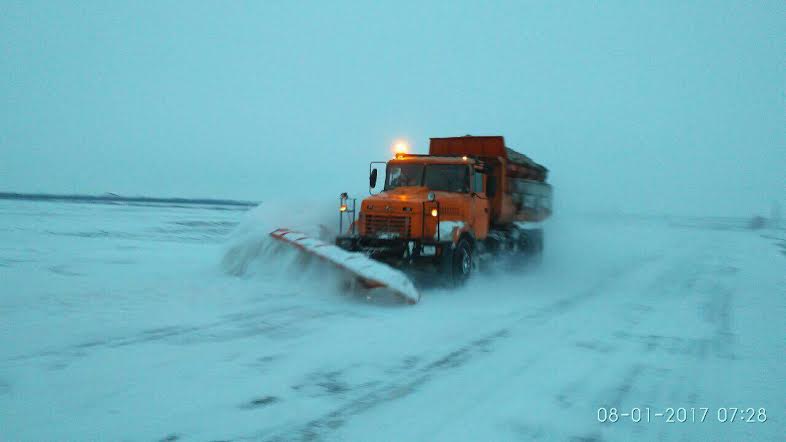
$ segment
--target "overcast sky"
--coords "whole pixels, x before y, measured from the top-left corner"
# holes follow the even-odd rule
[[[0,191],[220,197],[259,200],[305,196],[332,198],[344,190],[365,190],[369,161],[386,159],[395,138],[409,139],[417,151],[426,152],[429,136],[505,135],[507,143],[550,168],[558,206],[567,210],[615,209],[628,212],[727,215],[766,214],[775,199],[786,205],[786,1],[631,2],[442,2],[425,7],[419,2],[47,2],[0,1]]]

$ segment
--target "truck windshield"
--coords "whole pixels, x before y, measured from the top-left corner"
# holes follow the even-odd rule
[[[393,189],[398,187],[415,186],[421,186],[424,166],[423,164],[396,164],[394,165],[388,165],[386,187],[385,185],[385,190]]]
[[[424,164],[397,164],[388,166],[385,190],[393,189],[398,187],[417,186],[424,186],[431,190],[466,193],[469,192],[468,167],[464,165],[438,164],[422,165]]]
[[[425,177],[425,186],[431,190],[466,193],[469,192],[468,167],[465,165],[435,164],[426,166]]]

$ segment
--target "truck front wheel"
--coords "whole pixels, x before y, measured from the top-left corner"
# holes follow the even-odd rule
[[[470,278],[473,268],[473,251],[470,242],[465,239],[461,239],[453,252],[452,261],[452,276],[452,283],[457,286],[464,284]]]

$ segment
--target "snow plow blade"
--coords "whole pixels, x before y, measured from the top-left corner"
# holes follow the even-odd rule
[[[363,254],[355,252],[349,252],[337,246],[308,236],[300,232],[282,228],[271,232],[270,236],[279,241],[293,246],[306,253],[317,257],[332,264],[355,278],[367,289],[383,288],[403,298],[410,304],[416,304],[420,299],[420,295],[412,282],[404,273],[389,266],[371,259]]]

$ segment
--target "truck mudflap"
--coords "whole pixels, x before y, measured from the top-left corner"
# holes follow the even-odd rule
[[[383,288],[404,299],[410,304],[416,304],[420,299],[420,294],[410,279],[402,272],[387,265],[374,260],[361,253],[347,251],[335,245],[313,238],[300,232],[281,228],[270,233],[271,237],[281,242],[292,246],[307,254],[315,256],[333,265],[359,281],[363,286],[369,289]]]

